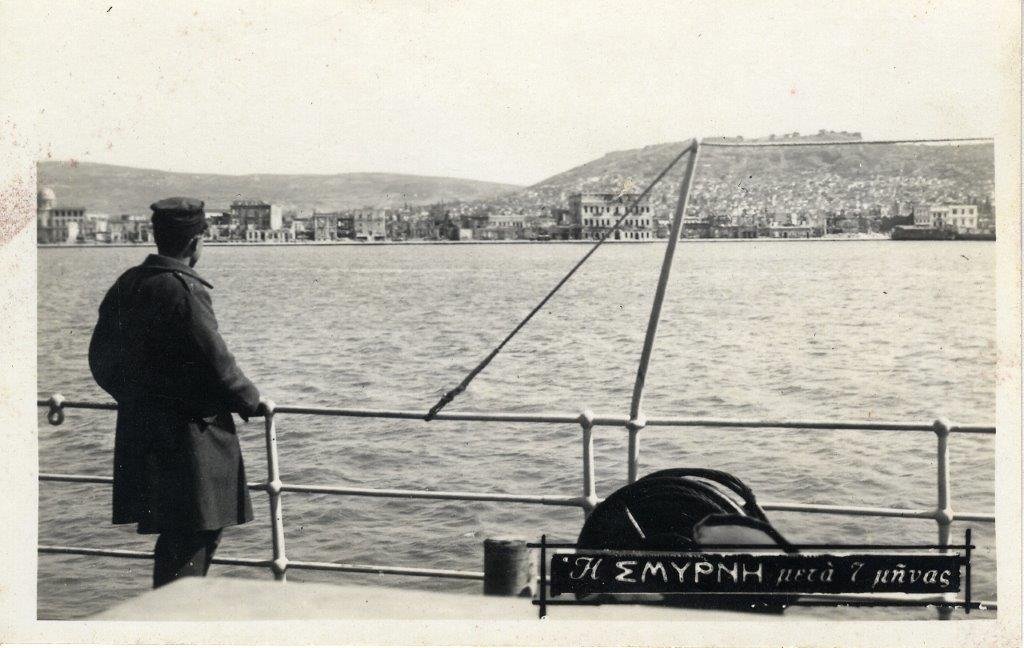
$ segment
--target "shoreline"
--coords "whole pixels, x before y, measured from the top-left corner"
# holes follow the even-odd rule
[[[541,241],[519,240],[480,240],[448,241],[417,240],[413,241],[303,241],[279,242],[204,241],[204,247],[359,247],[436,245],[443,246],[476,245],[592,245],[597,242],[593,240],[561,240]],[[792,243],[823,242],[838,243],[890,241],[903,244],[908,241],[896,241],[887,237],[828,237],[806,238],[765,238],[691,238],[680,239],[679,243]],[[37,248],[72,249],[142,248],[155,248],[155,243],[37,243]],[[643,245],[666,243],[669,239],[653,239],[651,240],[611,240],[604,242],[610,244]],[[958,242],[991,242],[993,241],[964,239]]]

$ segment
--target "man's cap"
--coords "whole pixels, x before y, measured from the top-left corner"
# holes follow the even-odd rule
[[[191,234],[199,233],[207,229],[203,201],[197,199],[182,197],[172,197],[155,202],[150,207],[153,212],[151,220],[154,228],[182,231],[187,230]]]

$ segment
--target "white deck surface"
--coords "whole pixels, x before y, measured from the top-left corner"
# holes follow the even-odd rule
[[[455,619],[476,620],[537,620],[537,607],[527,598],[442,593],[408,589],[304,583],[281,583],[272,581],[231,578],[185,578],[115,606],[93,617],[97,620],[183,621],[300,620],[306,619],[361,620],[386,619],[396,620]],[[564,620],[624,620],[699,621],[754,619],[762,616],[726,612],[685,610],[635,605],[606,605],[602,606],[553,606],[548,608],[548,617]]]

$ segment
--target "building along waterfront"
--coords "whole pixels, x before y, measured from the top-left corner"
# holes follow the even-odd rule
[[[573,224],[578,230],[580,239],[599,239],[606,235],[620,218],[627,216],[620,227],[612,236],[613,240],[650,240],[655,238],[655,229],[649,202],[645,200],[636,203],[639,195],[635,193],[575,193],[569,197],[569,210]]]

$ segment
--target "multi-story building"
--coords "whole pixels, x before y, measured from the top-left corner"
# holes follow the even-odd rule
[[[91,229],[92,223],[87,223],[85,208],[79,207],[57,206],[55,193],[49,187],[45,187],[37,193],[37,240],[41,243],[73,243],[83,239],[87,229]]]
[[[280,206],[257,200],[240,200],[232,202],[231,207],[232,218],[237,222],[237,237],[249,242],[288,241],[294,238],[291,231],[283,228],[283,214]]]
[[[332,241],[338,239],[336,222],[333,214],[327,213],[320,213],[314,212],[310,218],[313,241]]]
[[[353,218],[351,214],[340,212],[314,212],[309,220],[312,237],[314,241],[330,241],[353,238]]]
[[[387,226],[388,214],[385,209],[365,208],[352,211],[348,213],[352,218],[353,223],[352,232],[352,238],[369,241],[387,240]]]
[[[639,194],[631,193],[575,193],[569,197],[569,206],[574,225],[580,229],[580,239],[598,239],[605,235],[621,217],[626,216],[621,225],[611,238],[618,240],[646,240],[655,238],[655,226],[650,204],[645,200],[634,206]]]
[[[240,227],[243,231],[254,230],[258,231],[279,230],[283,228],[283,219],[281,207],[258,200],[242,200],[231,203],[231,212],[238,221]]]
[[[64,242],[71,243],[80,241],[84,238],[85,222],[85,209],[78,207],[59,207],[51,211],[51,220],[55,232],[57,232],[57,242]]]
[[[86,212],[82,225],[82,233],[84,241],[93,241],[97,243],[107,243],[111,242],[110,237],[111,230],[110,223],[111,218],[109,214],[104,213]]]
[[[490,222],[490,214],[483,212],[479,212],[460,216],[459,221],[460,227],[475,230],[486,228]]]
[[[312,223],[311,218],[297,215],[293,217],[287,225],[296,240],[308,240],[313,238]]]
[[[208,228],[205,237],[208,240],[216,241],[227,240],[231,238],[233,233],[238,230],[238,223],[237,219],[232,212],[221,210],[211,210],[207,209],[205,212]]]
[[[421,211],[408,215],[407,220],[408,224],[409,238],[428,240],[436,240],[439,236],[439,228],[430,212],[426,210],[419,210]]]
[[[124,243],[136,240],[133,235],[134,223],[128,214],[123,214],[110,217],[107,224],[108,230],[106,238],[109,243],[117,244]]]
[[[526,215],[504,212],[500,213],[489,214],[486,221],[477,221],[476,234],[475,238],[483,240],[514,240],[524,238],[524,230],[526,223]]]
[[[138,242],[152,243],[154,241],[151,216],[141,215],[132,215],[127,218],[129,224],[129,231],[133,241]]]
[[[974,231],[978,229],[978,209],[976,205],[922,205],[915,209],[914,220],[914,225],[934,229],[948,229],[960,232]]]
[[[768,236],[775,238],[804,238],[819,237],[825,234],[827,227],[827,220],[825,216],[820,214],[800,213],[781,213],[775,215],[774,219],[767,224]],[[858,220],[855,226],[857,231],[861,231],[862,221]],[[867,223],[866,219],[862,222]]]
[[[410,236],[410,224],[405,216],[397,215],[388,219],[386,226],[386,236],[388,240],[399,241],[407,240]]]
[[[525,228],[528,216],[524,214],[510,213],[499,213],[490,215],[488,219],[488,226],[496,228],[501,228],[517,230],[521,230]]]

